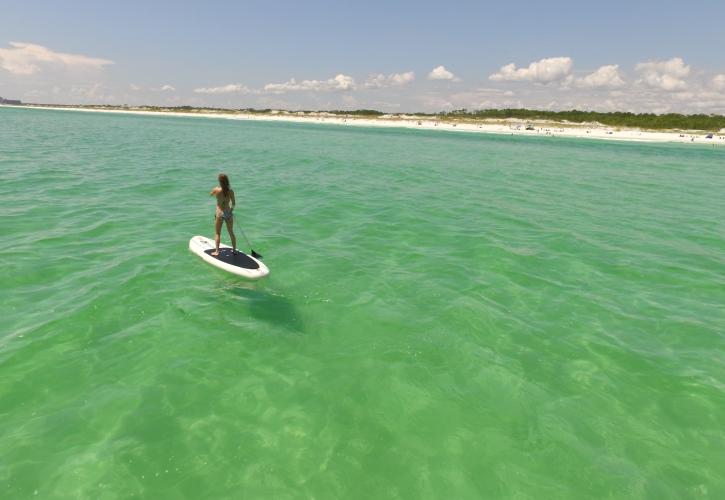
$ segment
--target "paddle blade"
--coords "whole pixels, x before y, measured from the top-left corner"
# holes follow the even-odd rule
[[[259,254],[252,249],[251,252],[252,257],[256,258],[257,259],[263,259],[263,256]]]

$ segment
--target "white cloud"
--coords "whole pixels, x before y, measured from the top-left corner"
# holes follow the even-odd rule
[[[454,108],[463,108],[471,110],[498,108],[510,108],[521,107],[520,100],[515,97],[513,92],[507,90],[495,88],[480,87],[480,88],[469,90],[464,90],[445,96],[441,95],[440,97],[444,97],[451,103]]]
[[[217,87],[197,88],[192,91],[196,93],[209,94],[221,94],[236,93],[245,94],[250,92],[249,88],[243,85],[239,84],[229,84]]]
[[[177,90],[172,85],[166,84],[159,89],[161,91],[172,91]]]
[[[356,107],[359,105],[359,101],[352,95],[348,94],[342,96],[342,100],[347,107],[350,108]]]
[[[60,65],[66,68],[75,68],[98,69],[106,65],[113,64],[113,61],[98,58],[94,58],[83,55],[58,52],[36,44],[17,42],[8,43],[13,48],[0,48],[0,68],[16,75],[30,75],[40,71],[40,64],[53,64]]]
[[[507,96],[511,96],[515,95],[513,91],[500,88],[486,87],[479,87],[471,90],[467,92],[471,94],[482,95],[490,95]]]
[[[669,91],[686,89],[687,85],[684,78],[690,75],[690,67],[686,65],[681,58],[676,57],[666,61],[652,61],[637,64],[635,68],[641,78],[636,82],[655,88]]]
[[[443,80],[456,81],[458,80],[453,73],[449,71],[442,65],[440,65],[432,70],[428,75],[427,78],[431,80]]]
[[[68,88],[62,89],[58,88],[58,94],[70,99],[75,102],[85,102],[97,104],[114,102],[116,99],[114,95],[108,92],[109,89],[104,87],[99,83],[89,83],[87,84],[72,85]]]
[[[720,74],[715,76],[712,80],[712,87],[718,90],[725,91],[725,74]]]
[[[589,75],[575,79],[575,84],[580,87],[587,88],[615,88],[622,87],[625,83],[621,76],[618,65],[604,65]]]
[[[345,91],[354,90],[356,87],[354,79],[350,76],[339,74],[333,78],[326,80],[305,80],[298,82],[293,78],[287,82],[281,83],[271,83],[264,86],[264,90],[271,93],[275,93],[279,94],[294,91]]]
[[[411,82],[415,79],[415,74],[411,71],[408,72],[389,75],[395,85],[403,85],[407,84]]]
[[[394,73],[386,76],[382,74],[372,75],[368,78],[364,85],[367,88],[384,88],[394,86],[400,86],[407,85],[415,79],[415,74],[411,71],[403,73]]]
[[[536,62],[532,62],[527,68],[519,68],[513,63],[501,67],[499,71],[489,76],[489,79],[493,81],[529,81],[543,83],[547,83],[564,79],[570,74],[573,64],[572,58],[566,57],[555,57],[542,59]]]
[[[131,90],[136,91],[142,90],[142,87],[138,85],[134,84],[130,84],[129,86]]]
[[[454,104],[448,99],[444,96],[427,95],[418,98],[423,104],[426,109],[437,111],[445,110],[449,110],[454,108]]]
[[[390,83],[387,77],[383,74],[379,74],[375,75],[370,75],[365,83],[365,88],[384,88],[390,86]]]

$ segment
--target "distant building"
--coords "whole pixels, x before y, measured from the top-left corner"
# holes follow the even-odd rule
[[[19,100],[17,100],[5,99],[1,97],[0,98],[0,104],[15,105],[20,105],[23,103]]]

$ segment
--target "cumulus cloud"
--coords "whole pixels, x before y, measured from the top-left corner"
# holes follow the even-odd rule
[[[213,87],[207,87],[197,88],[192,91],[196,93],[207,94],[221,94],[238,93],[242,94],[249,93],[250,89],[244,85],[238,84],[228,84],[223,86]]]
[[[712,80],[712,87],[718,90],[725,91],[725,74],[720,74],[715,76]]]
[[[575,80],[575,84],[580,87],[587,88],[618,88],[624,86],[625,83],[620,73],[618,65],[605,65],[590,74]]]
[[[142,87],[138,85],[134,84],[130,84],[129,86],[131,90],[136,91],[142,90]]]
[[[160,91],[172,91],[177,90],[172,85],[166,84],[159,88]]]
[[[654,88],[669,91],[686,89],[687,85],[684,79],[690,74],[690,67],[686,65],[681,58],[676,57],[666,61],[651,61],[637,64],[635,70],[639,73],[640,77],[636,82]]]
[[[345,91],[354,90],[356,87],[354,79],[350,76],[340,74],[327,80],[305,80],[298,82],[293,78],[286,82],[282,83],[271,83],[264,86],[264,91],[278,94],[295,91]]]
[[[442,65],[440,65],[432,70],[428,75],[427,78],[431,80],[446,80],[453,81],[458,80],[453,73],[449,71]]]
[[[367,80],[364,85],[367,88],[382,88],[407,85],[415,79],[415,74],[411,71],[403,73],[395,73],[388,75],[381,74],[371,75]]]
[[[0,48],[0,68],[16,75],[30,75],[38,72],[43,64],[54,64],[69,68],[99,69],[106,65],[113,64],[111,60],[90,57],[79,54],[56,52],[41,45],[19,42],[9,42],[10,48]]]
[[[527,68],[519,68],[513,63],[501,67],[499,71],[489,76],[489,79],[493,81],[529,81],[541,83],[548,83],[564,79],[570,74],[573,64],[571,57],[555,57],[542,59],[536,62],[532,62]]]

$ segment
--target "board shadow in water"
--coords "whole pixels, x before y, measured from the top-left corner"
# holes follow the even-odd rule
[[[273,324],[291,332],[300,333],[305,333],[304,323],[298,311],[290,299],[257,286],[251,284],[247,286],[239,285],[228,290],[236,296],[244,298],[251,316],[256,319],[264,322]]]

